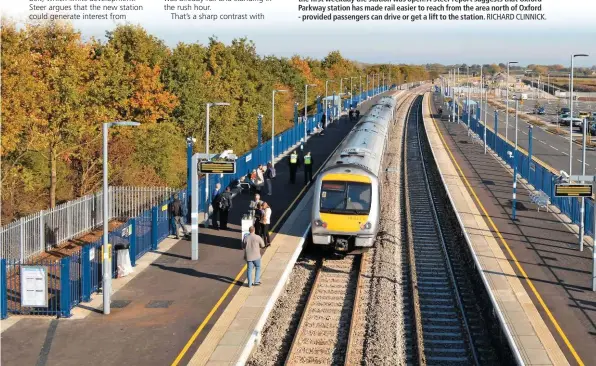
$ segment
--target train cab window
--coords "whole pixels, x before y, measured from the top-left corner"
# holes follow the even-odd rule
[[[353,214],[369,214],[371,203],[371,184],[367,183],[351,182],[323,182],[321,189],[320,211],[324,213]]]

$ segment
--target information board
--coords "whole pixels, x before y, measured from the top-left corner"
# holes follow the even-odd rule
[[[555,184],[555,197],[591,197],[593,193],[591,184]]]
[[[20,279],[21,283],[21,307],[48,307],[47,285],[48,283],[47,276],[47,269],[43,266],[21,266],[21,275]]]
[[[205,161],[203,162],[199,162],[199,172],[203,174],[236,174],[236,161]]]

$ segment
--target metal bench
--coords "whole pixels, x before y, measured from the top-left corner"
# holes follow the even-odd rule
[[[540,190],[539,191],[535,191],[530,193],[530,197],[531,201],[537,205],[537,211],[539,211],[540,207],[546,208],[547,213],[548,211],[548,206],[550,203],[550,199],[548,195],[544,192]]]

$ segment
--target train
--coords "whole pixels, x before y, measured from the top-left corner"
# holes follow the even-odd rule
[[[404,92],[397,92],[390,96],[384,96],[364,114],[322,168],[314,183],[313,203],[311,221],[311,243],[316,246],[326,246],[336,252],[346,253],[356,249],[369,248],[373,246],[379,225],[380,217],[380,202],[382,194],[379,179],[383,156],[387,143],[390,125],[395,122],[398,98]]]

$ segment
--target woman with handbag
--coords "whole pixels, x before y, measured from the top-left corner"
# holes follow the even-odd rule
[[[263,202],[262,207],[263,214],[261,220],[261,231],[263,239],[265,243],[266,248],[267,247],[271,245],[271,241],[269,233],[271,220],[271,215],[272,211],[268,204],[265,202]]]

